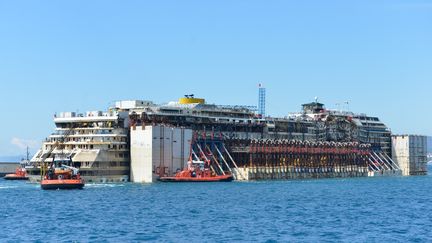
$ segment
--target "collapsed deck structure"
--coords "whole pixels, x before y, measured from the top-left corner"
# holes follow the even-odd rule
[[[303,105],[301,112],[291,113],[282,118],[264,117],[256,113],[256,108],[249,106],[227,106],[208,104],[203,100],[189,95],[176,102],[160,105],[147,101],[119,101],[107,112],[89,112],[85,114],[61,113],[54,118],[56,132],[49,136],[42,147],[32,159],[33,165],[30,169],[32,175],[37,176],[40,164],[52,160],[56,154],[67,154],[82,172],[83,177],[90,181],[114,182],[131,180],[131,175],[142,175],[140,182],[150,182],[161,176],[171,176],[183,168],[187,161],[191,158],[210,161],[214,172],[221,174],[227,172],[235,174],[237,179],[249,180],[254,179],[275,179],[339,177],[377,175],[387,173],[398,173],[399,169],[391,158],[391,132],[378,118],[344,111],[327,110],[324,105],[317,101]],[[181,144],[175,137],[179,130],[190,138],[181,137]],[[134,163],[134,158],[141,158],[139,154],[148,156],[147,160]],[[171,135],[145,131],[154,131],[168,129],[166,133]],[[167,163],[171,155],[171,162],[175,156],[177,163]],[[172,151],[182,151],[180,157]],[[151,151],[151,160],[148,154],[143,150]],[[141,165],[148,169],[143,171]]]

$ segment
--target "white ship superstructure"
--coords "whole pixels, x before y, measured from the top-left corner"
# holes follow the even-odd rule
[[[65,155],[70,156],[73,162],[73,166],[80,169],[82,176],[86,178],[88,182],[117,182],[129,180],[129,171],[130,159],[128,135],[128,117],[129,113],[127,111],[121,112],[114,110],[105,113],[100,111],[90,112],[83,114],[79,114],[72,112],[64,112],[59,114],[54,117],[54,122],[56,126],[55,132],[48,137],[43,144],[42,148],[37,152],[32,161],[36,166],[32,173],[35,178],[39,173],[38,167],[42,161],[49,163],[58,155]]]

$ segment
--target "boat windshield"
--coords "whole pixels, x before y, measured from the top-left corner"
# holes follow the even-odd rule
[[[194,161],[196,160],[192,161],[192,163],[193,167],[197,168],[197,167],[201,169],[199,170],[204,170],[205,166],[205,162],[201,161]]]

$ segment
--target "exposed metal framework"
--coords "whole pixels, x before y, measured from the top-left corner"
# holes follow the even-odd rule
[[[387,155],[381,151],[375,151],[370,144],[361,144],[354,142],[347,143],[331,142],[306,142],[295,140],[284,140],[264,139],[262,140],[242,140],[234,141],[229,144],[232,150],[231,154],[238,163],[239,167],[249,168],[249,178],[256,179],[284,179],[336,177],[348,177],[365,176],[371,173],[380,174],[398,174],[401,170],[399,166]]]

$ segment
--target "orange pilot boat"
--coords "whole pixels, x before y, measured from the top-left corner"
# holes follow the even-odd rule
[[[27,146],[27,158],[26,160],[22,159],[21,163],[20,161],[20,166],[17,168],[16,169],[14,174],[8,174],[3,177],[6,180],[29,180],[29,178],[26,169],[26,165],[30,162],[29,158],[30,156],[29,149]]]
[[[57,161],[51,165],[41,182],[41,188],[45,190],[79,189],[83,189],[85,185],[84,181],[81,177],[78,169],[68,165],[61,163]]]
[[[29,177],[27,175],[26,169],[22,167],[18,167],[20,168],[17,168],[14,174],[8,174],[5,176],[4,177],[5,180],[29,180]]]
[[[184,170],[179,172],[173,177],[160,177],[159,180],[161,182],[231,182],[234,178],[232,174],[217,175],[210,170],[210,168],[205,168],[205,163],[201,161],[188,161],[188,167]]]

